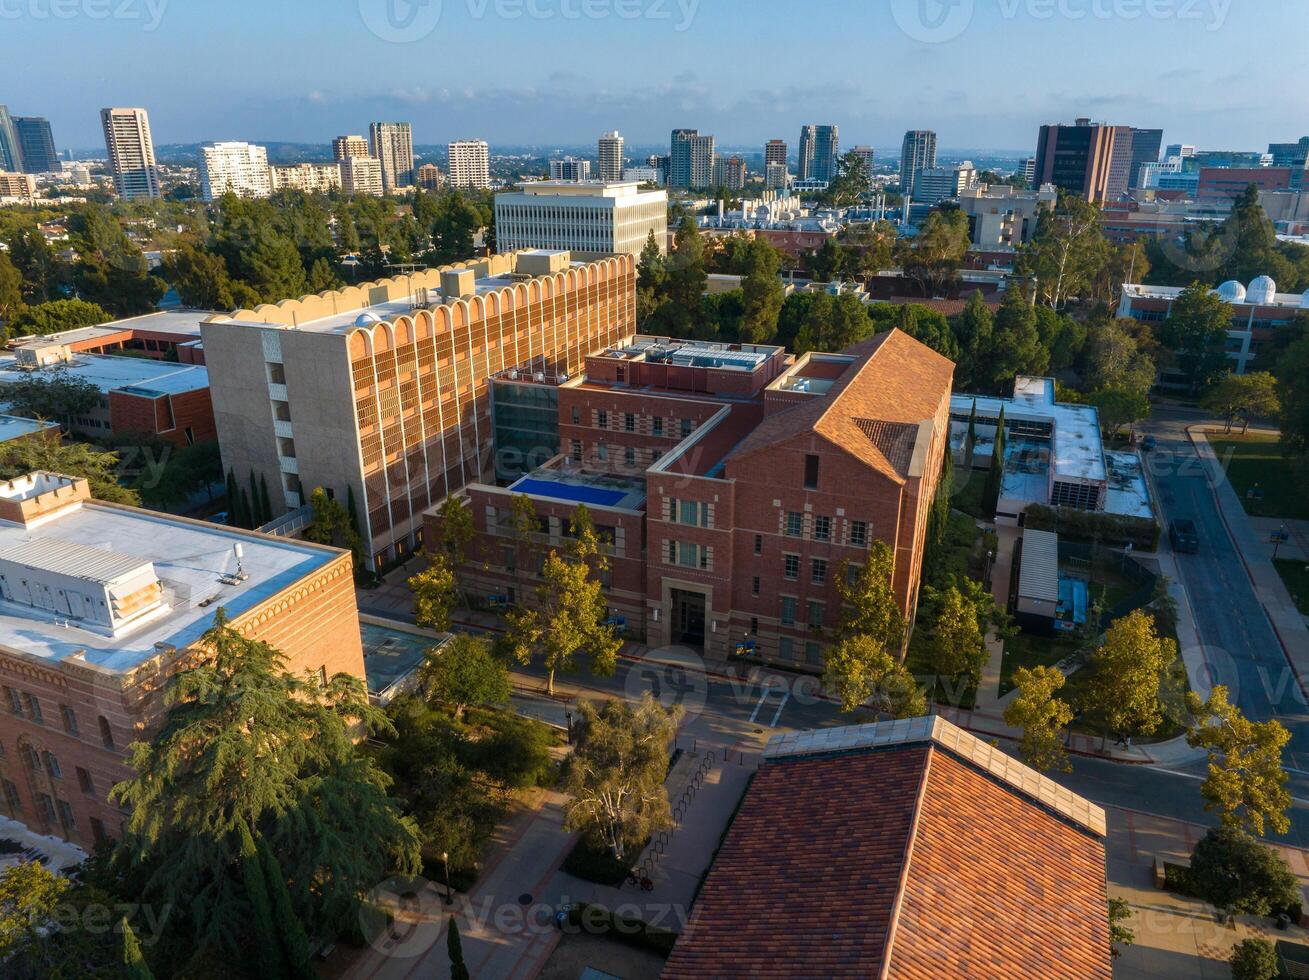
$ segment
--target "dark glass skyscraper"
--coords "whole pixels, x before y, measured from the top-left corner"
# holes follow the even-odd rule
[[[61,170],[50,124],[44,117],[15,117],[14,122],[19,142],[24,172],[30,173],[53,173]]]
[[[6,105],[0,104],[0,169],[9,172],[23,172],[23,164],[20,140],[18,136],[17,129]]]

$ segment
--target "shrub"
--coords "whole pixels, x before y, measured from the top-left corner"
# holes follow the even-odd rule
[[[577,878],[599,884],[617,887],[625,882],[631,868],[626,862],[616,859],[607,847],[593,847],[586,838],[581,838],[569,854],[562,865],[563,870]],[[644,849],[645,843],[632,850],[638,856]]]
[[[637,918],[614,914],[602,906],[580,902],[569,911],[569,922],[571,926],[581,928],[590,934],[607,936],[631,946],[651,952],[664,958],[669,956],[678,938],[678,933],[649,925]]]
[[[1237,943],[1233,949],[1230,959],[1233,980],[1275,980],[1280,974],[1276,952],[1272,944],[1265,940],[1254,938],[1249,938]]]

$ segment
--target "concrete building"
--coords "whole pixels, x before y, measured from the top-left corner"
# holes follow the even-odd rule
[[[622,182],[644,184],[649,184],[661,186],[665,183],[666,173],[661,167],[644,166],[626,167],[623,172]]]
[[[906,131],[902,144],[900,167],[900,186],[902,196],[906,199],[912,199],[919,171],[937,166],[937,137],[935,132],[924,130]]]
[[[33,204],[36,196],[37,185],[35,176],[27,173],[0,171],[0,204],[9,204],[29,205]]]
[[[566,251],[500,254],[458,266],[430,270],[211,318],[201,324],[206,362],[211,372],[214,412],[225,464],[238,473],[254,472],[268,483],[277,512],[300,508],[317,486],[356,506],[365,551],[374,567],[383,568],[421,548],[423,511],[489,474],[490,400],[488,378],[513,369],[552,377],[580,372],[586,355],[635,332],[635,261],[626,255],[590,263],[575,261]]]
[[[1223,199],[1200,201],[1156,195],[1142,200],[1131,198],[1104,206],[1101,216],[1101,230],[1107,240],[1115,244],[1123,244],[1154,238],[1182,242],[1188,233],[1200,226],[1222,222],[1230,215],[1231,200]]]
[[[338,162],[342,161],[350,157],[362,157],[372,155],[368,140],[360,135],[343,135],[332,139],[333,159]]]
[[[731,191],[739,191],[744,190],[746,182],[747,172],[746,164],[743,158],[736,156],[724,157],[720,156],[715,160],[714,169],[714,185]]]
[[[0,683],[4,690],[0,720],[0,812],[39,833],[65,838],[87,849],[121,833],[127,812],[106,798],[113,785],[133,774],[126,763],[130,744],[153,736],[165,712],[164,692],[172,675],[206,654],[199,641],[222,609],[235,630],[280,649],[290,673],[365,676],[350,555],[339,550],[91,500],[86,480],[39,472],[0,484]]]
[[[780,164],[785,168],[788,163],[788,150],[786,142],[780,139],[772,139],[765,144],[764,155],[765,168],[770,164]]]
[[[765,168],[765,188],[772,191],[785,190],[791,186],[791,177],[786,163],[769,162]]]
[[[1292,185],[1292,169],[1283,167],[1233,168],[1212,168],[1206,167],[1199,170],[1195,197],[1198,201],[1234,200],[1242,196],[1252,184],[1261,192],[1289,191]]]
[[[1159,129],[1143,129],[1134,127],[1130,131],[1131,135],[1130,168],[1128,183],[1129,189],[1140,187],[1140,172],[1144,165],[1159,162],[1163,130]]]
[[[598,177],[600,181],[610,183],[619,181],[623,179],[624,162],[624,139],[617,130],[603,134],[598,141]]]
[[[569,182],[574,183],[589,182],[591,178],[591,161],[568,156],[562,159],[550,161],[550,180],[556,182]]]
[[[1029,188],[1035,186],[1035,175],[1036,161],[1035,157],[1025,159],[1023,166],[1022,172]]]
[[[873,176],[875,165],[875,151],[873,147],[864,145],[860,145],[852,148],[850,152],[856,155],[863,163],[869,178],[869,190],[874,186]]]
[[[265,147],[242,142],[218,142],[203,145],[200,150],[199,167],[202,194],[204,201],[213,201],[227,193],[248,198],[265,198],[272,193],[272,183]]]
[[[839,128],[834,125],[806,125],[802,127],[799,146],[799,156],[798,177],[800,181],[813,180],[829,183],[837,176],[839,153]]]
[[[1040,184],[1052,184],[1061,189],[1077,194],[1093,204],[1117,200],[1127,192],[1132,169],[1132,137],[1130,127],[1111,126],[1082,118],[1071,125],[1050,124],[1041,126],[1035,165],[1035,181]]]
[[[342,188],[341,168],[339,164],[324,164],[302,163],[292,166],[270,166],[271,191],[293,190],[313,194],[325,194]]]
[[[462,140],[449,143],[449,183],[452,188],[490,189],[489,146],[485,140]]]
[[[406,122],[372,122],[369,131],[369,142],[371,155],[377,158],[381,165],[384,192],[389,193],[413,185],[414,156],[411,125]]]
[[[612,545],[606,596],[613,615],[652,646],[679,644],[721,661],[741,651],[768,662],[818,671],[841,609],[836,577],[845,560],[859,565],[875,539],[887,542],[894,555],[893,587],[902,609],[911,616],[917,603],[926,521],[948,442],[951,363],[906,335],[892,330],[839,354],[812,353],[790,360],[784,348],[635,336],[586,357],[584,370],[562,378],[501,372],[493,381],[493,438],[498,486],[486,481],[467,488],[477,535],[461,577],[477,595],[532,603],[534,555],[514,541],[505,522],[514,494],[527,494],[542,522],[536,549],[559,545],[575,505],[582,501]]]
[[[445,185],[445,176],[439,167],[434,164],[428,163],[417,168],[415,175],[415,181],[418,187],[424,190],[438,190]]]
[[[24,171],[33,174],[58,173],[62,171],[50,124],[47,119],[39,117],[15,117],[13,121],[20,145],[20,149]]]
[[[19,173],[24,172],[21,142],[15,122],[6,105],[0,103],[0,171],[12,173]]]
[[[1016,246],[1028,243],[1034,235],[1041,211],[1053,209],[1057,202],[1057,190],[1052,184],[1033,191],[1018,189],[1008,185],[976,184],[959,192],[958,201],[960,208],[969,218],[972,242],[976,246]]]
[[[517,191],[495,195],[497,248],[509,252],[525,249],[569,250],[576,259],[589,260],[616,254],[639,255],[652,232],[662,252],[666,250],[668,201],[666,191],[641,190],[639,183],[625,182],[614,184],[543,181],[520,184]]]
[[[1264,191],[1260,193],[1260,203],[1280,234],[1302,236],[1309,233],[1309,188],[1299,191],[1272,192]]]
[[[384,187],[381,162],[375,158],[370,156],[347,156],[340,161],[339,165],[342,187],[347,193],[380,196],[384,195]]]
[[[668,183],[669,187],[679,189],[705,189],[711,186],[713,178],[713,165],[715,157],[715,137],[711,135],[701,135],[696,129],[678,129],[672,131]]]
[[[1272,337],[1274,332],[1293,323],[1299,314],[1309,311],[1309,294],[1279,293],[1276,284],[1270,277],[1260,276],[1247,287],[1236,281],[1225,283],[1215,291],[1232,309],[1232,321],[1225,348],[1233,373],[1243,374],[1260,368],[1252,367],[1262,348]],[[1183,287],[1123,284],[1118,315],[1146,322],[1161,322],[1170,316],[1173,303],[1183,291]],[[1161,374],[1160,384],[1170,385],[1182,383],[1184,379],[1172,376],[1166,368]],[[1273,370],[1273,365],[1263,365],[1262,370]]]
[[[102,108],[101,117],[109,164],[117,194],[125,200],[161,197],[161,189],[147,112],[141,108],[120,108]]]
[[[1293,143],[1274,143],[1269,145],[1268,152],[1272,159],[1271,163],[1272,167],[1284,167],[1291,170],[1291,186],[1292,190],[1309,189],[1305,181],[1306,170],[1309,169],[1309,135]]]
[[[1165,148],[1164,155],[1166,157],[1190,158],[1196,155],[1197,150],[1194,145],[1182,144],[1170,144]]]
[[[970,160],[952,166],[923,168],[919,172],[915,182],[913,200],[936,205],[942,201],[954,199],[976,184],[978,172]]]

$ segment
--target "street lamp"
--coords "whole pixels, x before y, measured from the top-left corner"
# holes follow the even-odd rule
[[[1272,543],[1274,544],[1273,561],[1277,560],[1280,547],[1281,544],[1289,541],[1289,533],[1284,522],[1280,527],[1278,531],[1273,533],[1272,538]]]
[[[994,550],[988,550],[986,558],[987,560],[984,580],[989,587],[991,579],[991,572],[992,564],[995,554]]]
[[[451,893],[451,888],[449,879],[448,862],[448,852],[443,851],[441,855],[443,866],[444,881],[445,885],[444,904],[449,905],[453,904]]]

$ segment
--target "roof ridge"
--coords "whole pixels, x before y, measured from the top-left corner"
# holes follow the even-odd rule
[[[841,377],[848,377],[838,390],[828,392],[823,409],[814,423],[814,428],[821,426],[834,406],[839,402],[844,393],[851,388],[884,347],[885,343],[898,328],[893,327],[874,336],[861,343],[870,343],[878,341],[876,345],[862,361],[855,365],[852,374],[848,369]]]
[[[894,899],[890,911],[879,979],[885,980],[889,977],[898,930],[899,920],[914,854],[932,762],[935,742],[923,746],[924,760],[920,772],[919,783],[914,805],[912,819],[906,834],[906,842]]]

